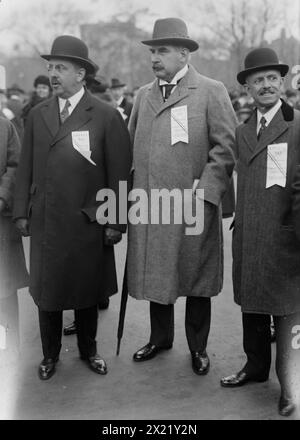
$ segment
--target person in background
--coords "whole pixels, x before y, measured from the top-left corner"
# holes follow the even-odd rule
[[[51,97],[52,94],[51,89],[50,82],[48,77],[44,75],[38,75],[35,79],[33,84],[34,90],[28,103],[23,107],[22,114],[23,121],[25,126],[28,115],[31,109],[38,104]]]
[[[22,110],[23,106],[24,92],[17,84],[13,84],[10,88],[7,89],[7,99],[5,104],[3,107],[2,111],[7,119],[9,119],[14,125],[17,131],[20,140],[22,140],[24,131],[24,126],[22,118]]]
[[[112,78],[110,88],[111,93],[116,103],[117,108],[120,113],[122,116],[126,124],[128,125],[129,120],[133,106],[131,102],[130,102],[125,98],[124,94],[126,86],[126,84],[121,82],[120,81],[120,80],[116,78]]]

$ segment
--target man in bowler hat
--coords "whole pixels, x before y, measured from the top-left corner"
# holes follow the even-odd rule
[[[62,310],[74,309],[80,356],[95,373],[107,374],[106,363],[97,352],[96,339],[98,313],[97,306],[101,299],[116,292],[117,286],[113,245],[119,241],[126,225],[117,224],[99,225],[95,216],[99,205],[96,199],[97,192],[104,187],[113,190],[118,201],[120,180],[127,181],[131,164],[130,142],[127,129],[119,113],[115,109],[95,98],[84,87],[85,75],[95,73],[96,65],[88,58],[88,49],[84,42],[74,36],[56,37],[49,55],[42,55],[48,62],[48,72],[54,96],[33,108],[28,117],[16,185],[14,209],[14,217],[16,224],[24,236],[31,235],[30,270],[30,292],[38,308],[41,338],[44,358],[39,366],[39,377],[43,380],[49,379],[54,373],[61,349],[62,323]]]
[[[204,231],[199,235],[185,235],[186,224],[150,224],[131,224],[129,228],[128,267],[128,287],[131,297],[150,301],[150,316],[151,330],[149,342],[135,353],[133,358],[135,362],[148,361],[162,351],[172,347],[174,336],[174,304],[179,296],[186,297],[186,310],[185,325],[188,344],[191,353],[192,369],[198,376],[209,372],[210,361],[206,350],[211,318],[211,297],[216,296],[222,289],[223,256],[222,249],[221,200],[229,186],[234,164],[233,148],[236,117],[224,84],[200,75],[190,63],[190,53],[198,50],[198,44],[188,36],[186,24],[179,18],[167,18],[155,21],[153,39],[142,42],[150,47],[152,68],[156,77],[155,81],[141,88],[136,99],[129,124],[129,128],[134,147],[133,189],[142,188],[150,196],[150,190],[177,189],[204,190]],[[171,125],[174,117],[179,122],[177,128],[183,136],[177,141]],[[170,218],[174,218],[174,208],[170,205]]]
[[[117,109],[118,109],[127,125],[128,125],[129,120],[131,113],[133,105],[125,98],[124,93],[124,92],[126,85],[125,83],[120,82],[120,80],[116,78],[112,78],[110,88],[111,93],[116,103]]]
[[[235,302],[241,306],[243,327],[243,345],[247,358],[246,364],[239,372],[221,379],[221,386],[226,387],[235,387],[242,386],[250,382],[263,382],[268,379],[271,361],[271,349],[270,316],[273,315],[276,332],[276,370],[281,388],[279,403],[279,413],[283,416],[289,416],[295,409],[294,387],[299,369],[299,351],[293,348],[293,327],[300,324],[300,244],[297,239],[294,225],[295,217],[293,212],[292,185],[295,179],[296,166],[300,159],[299,147],[300,143],[300,113],[280,99],[284,77],[288,71],[288,65],[279,63],[277,55],[271,48],[258,48],[250,52],[245,59],[245,69],[237,75],[238,81],[254,99],[256,107],[248,120],[236,129],[236,153],[238,160],[237,202],[233,233],[233,282]]]

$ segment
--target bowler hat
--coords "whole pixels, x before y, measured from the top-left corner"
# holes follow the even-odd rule
[[[261,70],[265,70],[270,69],[279,70],[282,76],[285,76],[289,69],[289,65],[279,63],[278,57],[276,53],[273,49],[269,48],[257,48],[248,53],[245,59],[244,65],[245,69],[237,74],[237,79],[240,84],[244,85],[248,76],[253,73]]]
[[[169,45],[182,46],[188,48],[191,52],[196,51],[199,47],[198,43],[189,37],[187,27],[184,21],[178,18],[167,18],[156,20],[153,31],[153,35],[151,40],[146,40],[142,41],[143,44],[152,46],[157,45]]]
[[[53,43],[50,55],[41,55],[41,57],[49,61],[51,58],[64,59],[76,62],[77,63],[85,68],[88,74],[93,74],[98,70],[98,66],[88,58],[88,48],[84,42],[80,39],[76,37],[67,35],[63,35],[56,38]]]
[[[127,84],[125,84],[121,82],[120,81],[120,80],[116,78],[112,78],[111,81],[110,89],[111,87],[111,89],[116,88],[123,87]]]

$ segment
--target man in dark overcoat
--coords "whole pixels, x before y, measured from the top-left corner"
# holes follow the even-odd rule
[[[90,95],[83,86],[86,74],[94,74],[96,66],[88,57],[88,49],[84,42],[72,36],[60,36],[54,41],[50,55],[42,55],[48,62],[48,70],[54,97],[33,108],[28,117],[23,147],[17,176],[14,211],[14,218],[23,235],[31,235],[30,270],[30,292],[38,308],[41,335],[44,358],[39,367],[39,375],[42,380],[52,376],[60,354],[62,327],[62,310],[74,309],[80,356],[95,373],[107,374],[106,362],[97,354],[96,338],[98,312],[97,305],[101,299],[116,292],[117,286],[113,245],[120,240],[126,225],[117,223],[103,226],[97,222],[96,214],[99,204],[96,200],[97,192],[105,188],[113,190],[118,201],[119,181],[127,181],[131,164],[129,133],[118,111]]]
[[[130,224],[128,239],[128,285],[130,296],[150,301],[150,316],[151,330],[149,342],[135,353],[133,358],[135,362],[149,361],[161,351],[172,347],[174,336],[174,305],[179,297],[186,297],[186,311],[185,326],[193,371],[199,375],[207,374],[211,365],[206,348],[210,329],[211,307],[211,297],[218,295],[222,288],[223,272],[223,257],[221,207],[222,198],[229,186],[234,164],[233,148],[236,119],[228,94],[223,84],[199,74],[190,63],[190,52],[198,50],[198,43],[189,37],[186,25],[181,19],[168,18],[155,21],[152,39],[142,42],[150,47],[152,68],[157,79],[139,90],[133,109],[129,125],[129,129],[133,142],[133,190],[143,189],[149,198],[154,191],[175,190],[181,194],[187,191],[203,190],[204,230],[192,235],[186,234],[186,221],[164,224],[160,218],[158,222],[149,220],[147,224]],[[174,218],[174,204],[169,206],[170,218]],[[155,211],[157,207],[151,206],[151,212]],[[191,200],[196,204],[196,196]]]
[[[133,106],[133,104],[127,100],[125,96],[124,95],[126,84],[121,82],[118,78],[112,78],[110,87],[110,91],[112,96],[115,101],[118,110],[121,114],[126,124],[127,126],[129,121],[129,120]]]
[[[299,351],[293,348],[293,333],[296,324],[300,324],[300,246],[296,236],[293,217],[292,190],[296,166],[299,161],[300,137],[300,113],[280,99],[284,76],[288,71],[287,64],[280,64],[276,53],[271,48],[259,48],[250,52],[245,59],[245,69],[238,74],[237,78],[255,100],[256,108],[250,118],[237,128],[236,135],[237,172],[238,176],[236,212],[233,233],[233,282],[235,302],[241,306],[243,325],[243,347],[248,359],[245,365],[238,373],[222,378],[221,385],[225,387],[235,387],[244,385],[251,381],[262,382],[268,379],[271,361],[270,316],[273,315],[276,332],[276,370],[281,387],[281,394],[279,402],[279,414],[290,415],[295,409],[294,383],[299,367]]]

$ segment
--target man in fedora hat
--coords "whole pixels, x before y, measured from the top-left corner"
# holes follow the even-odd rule
[[[125,83],[120,82],[120,80],[116,78],[112,78],[110,88],[111,93],[116,103],[117,109],[118,109],[127,125],[128,125],[129,120],[131,113],[133,105],[125,98],[124,93],[126,85]]]
[[[279,402],[279,414],[286,416],[294,411],[293,388],[292,384],[299,366],[295,364],[300,355],[292,347],[292,332],[295,324],[300,324],[300,247],[293,224],[293,211],[291,185],[294,180],[295,168],[300,159],[299,147],[300,143],[300,112],[295,110],[280,99],[284,77],[288,71],[288,66],[279,62],[276,52],[269,48],[258,48],[250,52],[245,59],[245,69],[237,75],[238,81],[254,99],[256,107],[249,119],[236,130],[236,147],[238,180],[237,187],[237,203],[233,234],[233,282],[235,302],[241,306],[243,326],[243,347],[248,359],[245,366],[237,373],[221,379],[221,386],[226,387],[239,387],[251,381],[262,382],[268,380],[271,361],[271,349],[270,316],[273,315],[276,332],[276,370],[281,387],[281,396]]]
[[[181,19],[168,18],[155,21],[153,39],[142,42],[150,47],[152,67],[156,80],[140,89],[133,108],[129,128],[134,145],[133,189],[141,188],[149,194],[155,190],[204,190],[204,230],[201,234],[189,236],[185,234],[186,224],[131,224],[129,228],[128,271],[128,287],[130,295],[137,299],[150,300],[151,335],[148,343],[134,354],[133,360],[138,362],[150,360],[161,351],[172,347],[174,335],[174,304],[179,296],[187,297],[185,325],[188,344],[190,350],[193,370],[198,375],[207,374],[210,364],[206,349],[210,327],[211,309],[211,298],[221,291],[223,270],[221,209],[220,202],[229,185],[234,165],[233,148],[236,119],[228,94],[223,84],[200,75],[189,62],[191,53],[199,48],[197,42],[189,38],[186,25]],[[174,219],[174,211],[171,203],[170,217]]]
[[[117,224],[101,225],[95,220],[98,204],[95,197],[100,189],[107,188],[113,190],[118,200],[120,180],[127,180],[131,164],[130,143],[127,129],[119,113],[113,108],[90,95],[83,86],[86,74],[94,74],[97,66],[88,58],[88,49],[84,42],[74,36],[60,36],[55,39],[50,55],[42,55],[48,62],[48,72],[54,96],[33,108],[28,117],[16,185],[14,209],[14,219],[22,234],[31,236],[30,292],[38,308],[40,328],[44,358],[39,367],[39,378],[45,381],[54,374],[61,347],[62,325],[62,310],[74,309],[80,356],[95,373],[106,374],[107,368],[105,361],[97,354],[96,339],[98,311],[97,304],[103,299],[117,291],[113,245],[121,239],[125,225]]]

